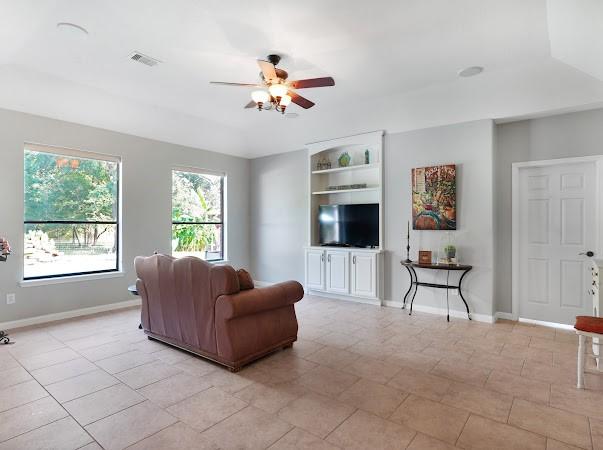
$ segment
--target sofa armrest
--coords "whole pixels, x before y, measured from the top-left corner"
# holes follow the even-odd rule
[[[288,281],[270,286],[241,291],[235,294],[219,296],[216,301],[216,316],[222,319],[230,319],[254,314],[291,305],[303,298],[304,294],[303,288],[300,283],[293,281]]]

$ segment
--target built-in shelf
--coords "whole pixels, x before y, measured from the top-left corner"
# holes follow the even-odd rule
[[[308,184],[307,191],[309,211],[307,215],[308,219],[308,245],[304,250],[306,278],[306,291],[316,295],[380,305],[384,295],[384,255],[382,250],[384,246],[383,159],[383,130],[308,144]],[[321,238],[320,216],[322,207],[326,205],[344,205],[347,204],[378,204],[378,226],[379,236],[378,245],[376,249],[342,247],[320,246]],[[339,167],[339,159],[344,152],[350,156],[350,165],[346,167]],[[369,164],[363,164],[367,159],[367,153]],[[323,170],[314,170],[321,166]]]
[[[312,195],[316,195],[337,194],[355,192],[367,192],[376,191],[380,189],[379,187],[367,187],[369,188],[348,189],[336,190],[332,190],[322,191],[312,192]]]
[[[373,163],[371,164],[361,164],[344,167],[332,168],[333,169],[316,170],[312,171],[312,174],[324,174],[340,172],[347,171],[362,169],[372,169],[370,168],[376,169],[380,167],[380,163]]]

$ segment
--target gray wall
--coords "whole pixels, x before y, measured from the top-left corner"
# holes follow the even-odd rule
[[[490,120],[386,135],[384,144],[385,246],[385,299],[399,302],[409,283],[407,272],[398,264],[404,255],[402,250],[405,245],[403,238],[411,213],[410,168],[443,163],[457,163],[458,183],[459,230],[455,232],[462,261],[475,265],[475,269],[467,278],[468,295],[473,311],[488,315],[493,313],[493,245],[492,174],[493,126]],[[308,215],[307,198],[308,166],[306,150],[252,160],[251,172],[252,184],[252,222],[251,226],[252,266],[256,279],[273,282],[289,278],[304,281],[303,248],[307,243],[307,227]],[[411,232],[412,255],[415,259],[418,248],[438,250],[442,232]],[[445,297],[442,290],[421,289],[416,300],[420,304],[441,308],[445,306]],[[451,297],[452,309],[462,309],[460,299]],[[426,278],[433,278],[433,274],[426,274]],[[287,246],[274,243],[287,242]]]
[[[387,300],[399,301],[409,284],[409,277],[398,261],[405,258],[405,238],[407,221],[411,220],[411,191],[410,176],[412,168],[451,163],[457,164],[457,231],[453,232],[459,252],[460,261],[475,266],[464,282],[470,307],[473,312],[490,316],[493,312],[493,250],[494,246],[492,196],[493,124],[488,120],[387,135],[385,141],[385,233],[386,237],[385,296]],[[411,231],[411,259],[417,259],[418,249],[437,251],[440,247],[444,231]],[[444,290],[420,288],[415,300],[418,304],[440,308],[446,307]],[[434,280],[445,283],[445,272],[435,273],[422,271],[420,275],[425,281]],[[461,299],[453,295],[450,299],[451,309],[463,310]]]
[[[511,264],[512,260],[511,249],[512,229],[511,210],[511,173],[512,163],[570,157],[603,155],[603,109],[566,114],[496,125],[496,149],[494,161],[496,243],[495,262],[496,273],[495,294],[497,311],[511,312]]]
[[[135,256],[151,254],[155,250],[167,253],[171,252],[171,167],[176,166],[188,166],[227,172],[227,228],[228,258],[235,267],[249,267],[249,160],[212,152],[165,143],[31,115],[4,110],[0,110],[0,235],[8,237],[15,251],[6,263],[0,264],[0,323],[35,316],[106,304],[131,299],[126,289],[135,279],[132,263]],[[122,259],[125,273],[124,277],[81,282],[73,282],[35,287],[19,287],[22,274],[23,224],[23,142],[31,142],[115,155],[122,157],[122,234],[123,238]],[[16,305],[6,305],[5,293],[16,293]]]
[[[304,282],[304,266],[302,248],[307,244],[308,196],[308,158],[305,149],[294,152],[259,158],[251,160],[251,222],[250,226],[251,272],[255,279],[266,282],[274,282],[292,279]]]

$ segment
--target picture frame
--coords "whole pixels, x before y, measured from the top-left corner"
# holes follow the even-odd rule
[[[427,265],[432,263],[432,251],[424,250],[420,250],[419,253],[419,264],[423,264]]]

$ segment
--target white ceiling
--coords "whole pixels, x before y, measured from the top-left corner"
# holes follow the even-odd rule
[[[231,0],[131,0],[109,1],[77,0],[0,0],[0,107],[33,113],[156,139],[248,157],[301,149],[304,143],[377,129],[393,132],[478,119],[521,116],[603,102],[601,72],[585,70],[583,57],[576,61],[566,58],[582,45],[578,40],[560,53],[571,32],[561,32],[563,11],[581,2],[558,0],[547,0],[307,0],[303,2]],[[289,110],[300,113],[297,119],[285,119],[276,113],[242,109],[249,100],[249,89],[208,85],[210,80],[256,82],[259,73],[255,61],[273,51],[285,55],[280,65],[289,71],[291,79],[333,75],[337,86],[299,91],[318,105],[307,111],[292,105]],[[162,64],[152,68],[128,60],[134,50],[162,60]],[[57,22],[75,22],[90,31],[88,37],[57,30]],[[458,70],[471,65],[483,65],[487,70],[478,77],[463,79],[456,76]],[[597,46],[588,47],[587,59],[602,61],[600,34]],[[578,17],[571,25],[580,29],[583,18]],[[598,33],[592,26],[587,37],[592,38]],[[554,46],[552,55],[550,36],[555,36]]]

